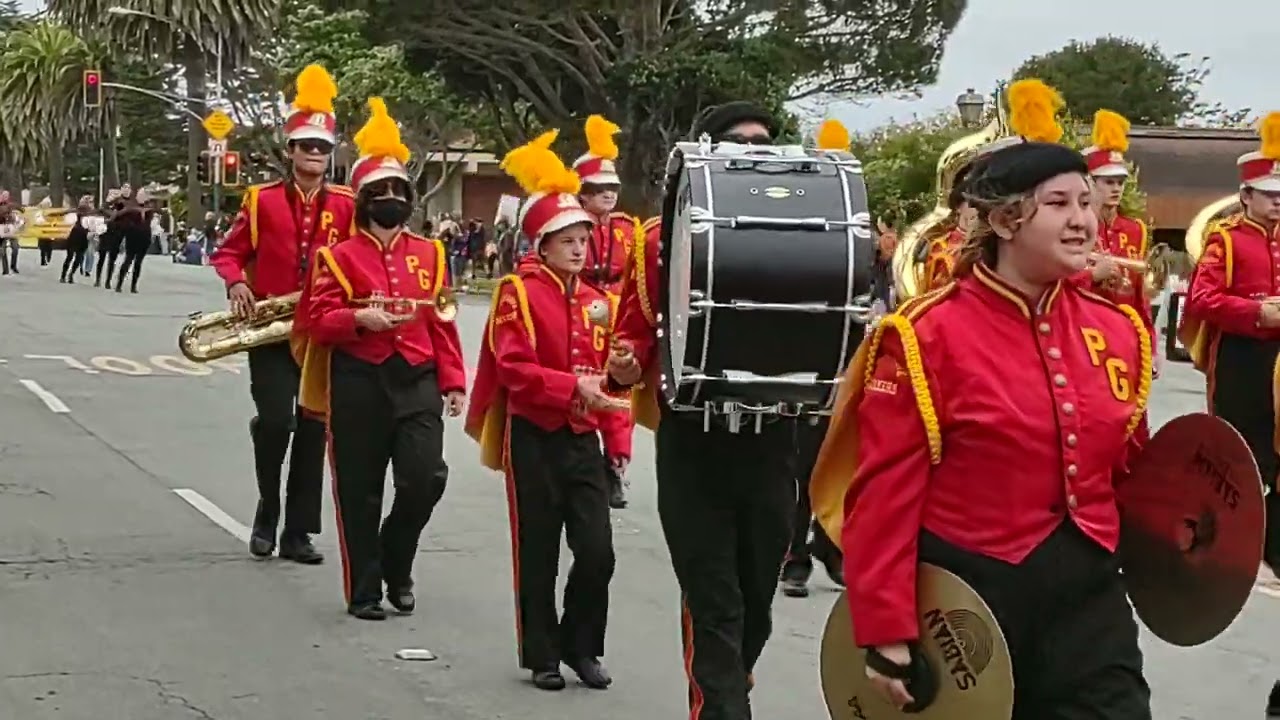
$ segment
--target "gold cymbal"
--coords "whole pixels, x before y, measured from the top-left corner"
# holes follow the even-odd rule
[[[1205,643],[1222,633],[1238,616],[1254,587],[1262,557],[1265,529],[1264,495],[1257,464],[1241,435],[1228,422],[1201,412],[1178,417],[1163,426],[1146,444],[1129,477],[1116,488],[1121,512],[1120,556],[1126,588],[1139,618],[1157,637],[1180,647]]]
[[[822,685],[831,720],[893,720],[911,718],[922,720],[1008,720],[1012,717],[1014,689],[1011,661],[1004,636],[986,603],[967,583],[945,569],[927,563],[919,565],[917,597],[921,629],[919,644],[937,678],[938,692],[933,702],[918,713],[907,714],[888,703],[866,677],[865,651],[855,645],[847,597],[843,593],[832,609],[822,639],[820,662]]]

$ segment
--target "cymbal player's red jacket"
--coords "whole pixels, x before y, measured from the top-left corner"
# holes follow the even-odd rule
[[[963,551],[1018,565],[1068,518],[1094,543],[1113,553],[1119,540],[1119,514],[1115,491],[1146,436],[1145,413],[1151,378],[1151,341],[1139,314],[1063,280],[1035,304],[980,264],[972,274],[933,293],[915,298],[887,317],[863,345],[850,368],[810,488],[815,512],[832,537],[841,537],[857,644],[866,648],[918,639],[916,578],[922,529]]]

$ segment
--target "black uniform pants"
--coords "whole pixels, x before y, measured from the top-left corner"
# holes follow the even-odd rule
[[[380,365],[369,364],[334,351],[331,368],[329,429],[340,544],[344,569],[344,592],[349,608],[381,602],[384,582],[390,591],[412,588],[412,567],[421,535],[446,487],[448,469],[443,458],[443,402],[433,367],[411,368],[397,355]],[[384,521],[382,514],[385,481],[388,465],[392,468],[394,495],[391,509]]]
[[[73,282],[75,277],[80,271],[83,265],[84,255],[87,249],[85,246],[68,244],[66,250],[66,254],[61,271],[61,279]]]
[[[18,257],[19,245],[16,238],[0,238],[0,270],[3,274],[18,273]]]
[[[274,534],[281,511],[281,481],[284,461],[292,440],[285,504],[285,534],[313,534],[321,531],[321,497],[324,470],[325,426],[323,422],[303,415],[297,401],[300,379],[300,369],[293,357],[288,343],[278,343],[248,350],[250,387],[257,414],[250,424],[261,507],[254,524]]]
[[[758,435],[751,425],[735,435],[717,426],[704,433],[701,414],[691,417],[665,412],[656,435],[659,515],[683,598],[683,635],[691,705],[702,709],[690,720],[745,720],[751,717],[747,681],[772,631],[771,608],[785,554],[790,543],[796,500],[794,426],[789,420],[766,424]]]
[[[103,270],[106,269],[106,277],[108,288],[111,284],[111,279],[114,273],[117,259],[120,251],[122,240],[118,237],[112,237],[108,234],[99,241],[97,264],[95,272],[95,286],[101,285],[103,277]]]
[[[927,532],[922,534],[919,550],[920,560],[948,569],[969,583],[989,605],[1006,639],[1012,660],[1015,688],[1013,720],[1151,720],[1150,690],[1143,674],[1143,659],[1138,643],[1138,630],[1119,572],[1118,558],[1083,534],[1068,518],[1018,566],[959,549]]]
[[[521,417],[511,416],[508,439],[509,462],[507,491],[512,529],[513,561],[517,599],[517,633],[521,667],[533,670],[552,670],[563,661],[603,657],[609,602],[609,586],[615,567],[609,504],[609,487],[597,433],[574,433],[568,426],[549,432]],[[555,598],[562,530],[573,557],[564,592],[562,616],[557,613]]]
[[[130,285],[131,289],[136,291],[140,277],[142,263],[149,249],[150,238],[144,240],[130,238],[125,244],[125,255],[116,284],[116,289],[121,291],[126,277],[132,271],[132,277]]]
[[[1241,434],[1254,455],[1264,484],[1270,491],[1266,498],[1266,542],[1264,548],[1264,558],[1274,571],[1280,572],[1280,497],[1276,483],[1280,465],[1274,442],[1276,424],[1273,387],[1275,367],[1280,354],[1280,341],[1266,341],[1223,333],[1218,346],[1213,383],[1212,407],[1214,414],[1231,424]]]
[[[810,477],[813,471],[829,422],[825,419],[813,426],[804,420],[795,422],[797,463],[796,472],[797,496],[792,538],[787,556],[787,565],[799,565],[807,571],[812,568],[812,555],[817,554],[820,559],[827,558],[837,562],[840,555],[839,546],[828,538],[824,530],[813,517],[809,492]],[[808,538],[812,531],[812,543]]]
[[[53,254],[53,241],[48,239],[41,239],[37,241],[40,259],[40,266],[46,266],[51,262]]]

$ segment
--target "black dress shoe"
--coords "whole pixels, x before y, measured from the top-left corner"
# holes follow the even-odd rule
[[[1266,714],[1269,719],[1275,717],[1280,718],[1280,681],[1277,681],[1273,686],[1269,697]]]
[[[582,683],[593,689],[606,689],[612,684],[613,680],[607,670],[597,658],[589,657],[565,662],[579,678]]]
[[[532,681],[535,686],[543,690],[556,691],[563,690],[566,685],[565,679],[558,669],[551,669],[549,670],[538,670],[532,671]]]
[[[254,557],[263,558],[269,557],[274,553],[276,546],[275,541],[269,537],[262,535],[255,529],[251,535],[249,542],[249,551]]]
[[[387,591],[387,600],[397,612],[407,615],[412,614],[416,606],[416,598],[412,591],[412,584],[407,586],[396,588],[388,586]]]
[[[325,557],[316,550],[308,535],[291,533],[287,531],[281,536],[279,556],[283,559],[290,560],[301,564],[314,565],[323,563]]]
[[[809,590],[807,584],[812,571],[811,566],[801,561],[789,561],[784,564],[781,578],[783,594],[789,597],[803,598],[809,596]]]
[[[348,614],[363,620],[380,621],[387,619],[387,613],[380,603],[374,602],[351,606],[348,609]]]

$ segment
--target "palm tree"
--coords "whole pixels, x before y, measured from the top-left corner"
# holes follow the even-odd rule
[[[65,178],[64,147],[70,141],[101,120],[101,110],[94,108],[85,108],[82,96],[83,70],[97,66],[99,59],[92,48],[66,26],[46,19],[22,27],[7,34],[0,55],[0,126],[11,142],[15,142],[18,156],[29,159],[43,157],[48,163],[51,197],[56,205],[64,200]]]
[[[251,47],[274,30],[282,0],[48,0],[47,7],[51,13],[86,31],[105,32],[112,46],[168,57],[183,67],[189,110],[198,115],[206,114],[207,66],[215,54],[211,49],[220,48],[224,68],[235,68],[248,60]],[[205,149],[206,135],[201,125],[188,118],[188,221],[195,226],[203,222],[202,189],[196,174],[200,153]],[[139,14],[115,14],[108,11],[114,7],[125,8]]]

